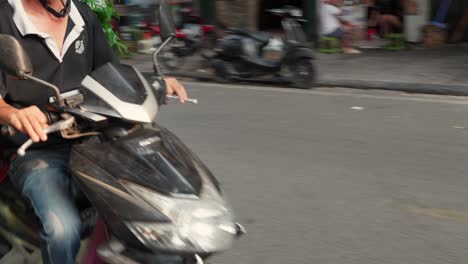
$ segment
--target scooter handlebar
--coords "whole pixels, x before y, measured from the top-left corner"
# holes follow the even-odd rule
[[[267,9],[264,11],[277,15],[284,15],[285,13],[285,11],[281,9]]]
[[[72,126],[74,122],[74,117],[70,117],[70,118],[56,122],[44,129],[44,134],[48,134],[62,130],[66,129]],[[1,136],[7,137],[11,137],[15,135],[20,132],[17,129],[12,126],[8,125],[4,126],[0,126],[0,132]],[[17,151],[18,155],[20,156],[24,156],[27,149],[34,143],[32,139],[28,139]]]
[[[10,125],[2,125],[4,126],[0,126],[0,135],[4,137],[10,137],[14,136],[20,132],[14,127]],[[54,123],[58,121],[60,118],[60,116],[58,114],[50,112],[45,112],[45,114],[48,120],[48,124]]]
[[[48,134],[69,128],[74,124],[75,118],[71,117],[65,120],[61,120],[57,122],[52,124],[46,128],[45,128],[43,133]],[[26,151],[34,142],[30,139],[29,139],[17,150],[17,154],[20,156],[24,156]]]
[[[159,104],[164,104],[166,101],[166,99],[171,100],[179,100],[179,97],[176,95],[167,95],[166,92],[166,83],[162,80],[159,78],[155,78],[157,79],[153,82],[152,86],[156,94],[157,99]],[[187,98],[187,102],[194,104],[198,104],[198,99],[192,98]]]
[[[198,104],[198,99],[191,98],[187,98],[186,101],[193,104]],[[167,98],[171,100],[178,100],[179,98],[178,96],[172,95],[166,95]]]
[[[275,15],[282,16],[288,16],[296,18],[296,19],[301,18],[303,17],[303,13],[302,10],[296,8],[290,7],[291,8],[281,9],[267,9],[264,11],[271,13]]]

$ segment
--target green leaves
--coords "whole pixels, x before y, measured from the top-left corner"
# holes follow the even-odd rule
[[[119,19],[119,15],[113,5],[113,0],[80,0],[85,3],[94,11],[98,18],[103,28],[105,34],[109,43],[121,56],[128,54],[128,50],[127,46],[123,43],[115,31],[113,30],[111,22],[113,18]]]

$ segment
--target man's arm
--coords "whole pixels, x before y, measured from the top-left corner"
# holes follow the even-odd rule
[[[8,125],[12,126],[17,130],[22,133],[29,135],[34,142],[45,141],[47,140],[47,135],[43,131],[47,126],[47,119],[43,112],[36,106],[32,106],[22,109],[18,109],[8,104],[2,99],[0,99],[0,123],[4,125]]]
[[[327,5],[327,8],[328,12],[337,18],[341,24],[345,25],[349,24],[349,22],[345,20],[344,21],[343,15],[344,13],[342,9],[332,5]]]
[[[10,117],[13,113],[17,111],[17,109],[12,106],[8,104],[2,99],[0,99],[0,124],[4,125],[8,125],[9,123]]]
[[[3,99],[7,93],[7,89],[5,79],[6,77],[4,73],[0,71],[0,125],[10,125],[20,132],[29,135],[34,142],[38,142],[39,140],[46,141],[48,136],[42,130],[47,127],[47,118],[38,107],[34,106],[26,107],[28,108],[18,109],[10,105]]]
[[[328,4],[325,7],[327,12],[331,14],[332,15],[337,16],[341,16],[343,13],[341,9],[335,6]]]

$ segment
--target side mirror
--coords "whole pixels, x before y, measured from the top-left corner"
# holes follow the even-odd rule
[[[29,79],[45,86],[53,91],[57,100],[60,106],[65,106],[59,90],[56,86],[52,84],[32,76],[33,69],[32,64],[27,54],[17,39],[9,35],[0,34],[0,69],[4,71],[8,74],[15,76],[21,79]]]
[[[173,18],[172,11],[170,6],[167,0],[156,0],[156,4],[158,7],[158,13],[160,32],[160,36],[162,43],[157,50],[153,53],[153,68],[157,75],[163,76],[162,72],[157,59],[158,55],[163,48],[176,36],[175,25]]]
[[[176,32],[175,31],[175,24],[174,22],[171,8],[167,0],[159,0],[159,5],[158,12],[160,31],[160,35],[161,39],[163,42],[170,38],[175,36]]]
[[[11,36],[10,35],[0,34],[0,69],[11,75],[15,76],[22,79],[28,78],[33,72],[32,65],[29,58],[27,54],[18,41],[18,40]]]

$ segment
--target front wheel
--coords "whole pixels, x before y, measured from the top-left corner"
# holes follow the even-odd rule
[[[294,64],[288,67],[290,72],[288,77],[294,86],[303,89],[310,89],[314,87],[316,83],[317,78],[316,67],[313,59],[305,57],[295,60]]]

